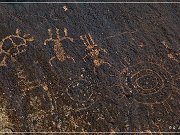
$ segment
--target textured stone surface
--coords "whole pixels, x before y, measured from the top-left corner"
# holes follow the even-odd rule
[[[180,131],[180,42],[179,27],[180,17],[180,9],[179,4],[0,4],[0,113],[0,131],[25,132],[176,132]]]

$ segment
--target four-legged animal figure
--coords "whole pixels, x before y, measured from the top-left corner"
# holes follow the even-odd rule
[[[23,34],[20,29],[16,29],[16,30],[15,34],[9,35],[4,38],[0,41],[0,55],[4,55],[4,56],[1,62],[0,61],[0,66],[7,66],[6,60],[8,57],[13,61],[14,61],[15,63],[16,59],[15,57],[26,51],[26,48],[30,42],[34,41],[34,37],[29,34]]]
[[[49,61],[49,63],[52,67],[52,60],[56,58],[57,57],[59,61],[63,62],[64,61],[66,60],[64,59],[70,59],[74,61],[72,62],[75,62],[73,58],[73,57],[70,56],[66,54],[66,53],[62,45],[62,41],[66,39],[67,39],[72,42],[73,42],[73,38],[69,37],[67,33],[67,29],[65,27],[64,30],[64,37],[60,37],[59,29],[57,27],[56,29],[56,39],[53,39],[52,34],[52,30],[50,29],[48,29],[48,32],[49,38],[44,41],[44,45],[47,45],[49,41],[50,42],[53,42],[54,44],[54,51],[56,55],[57,56],[52,57]]]

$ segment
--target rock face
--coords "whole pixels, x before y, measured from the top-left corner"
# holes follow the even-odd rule
[[[180,5],[178,4],[76,4],[24,4],[0,4],[0,94],[0,132],[150,132],[180,132],[180,37],[179,33],[180,29]]]

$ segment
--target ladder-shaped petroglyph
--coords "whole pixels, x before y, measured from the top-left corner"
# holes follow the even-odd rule
[[[66,60],[66,59],[70,59],[73,60],[74,63],[75,61],[72,56],[67,55],[62,45],[62,41],[65,40],[69,40],[71,42],[75,42],[72,40],[74,39],[68,36],[68,32],[67,28],[64,28],[64,35],[62,38],[60,35],[60,31],[57,27],[56,30],[56,36],[55,40],[52,36],[53,36],[52,31],[52,30],[50,27],[48,30],[49,39],[48,37],[44,42],[44,45],[48,45],[51,42],[53,42],[54,47],[54,51],[56,56],[52,57],[49,61],[49,63],[52,67],[52,60],[56,58],[60,61],[62,62]]]
[[[26,51],[26,46],[27,48],[28,43],[32,42],[35,39],[29,34],[25,34],[23,35],[21,31],[19,30],[21,29],[16,29],[16,33],[17,34],[13,35],[14,34],[7,36],[1,40],[0,45],[0,54],[4,55],[4,56],[1,62],[0,61],[0,66],[7,66],[6,59],[9,58],[13,61],[15,62],[15,60],[16,62],[15,57],[18,55]]]
[[[22,65],[16,62],[16,75],[18,79],[18,85],[22,91],[24,96],[25,95],[26,95],[27,92],[32,90],[38,87],[42,87],[45,88],[48,86],[44,83],[43,83],[40,81],[39,80],[31,81],[28,79],[28,75],[27,75],[25,70],[24,69]]]
[[[91,34],[89,33],[86,35],[81,35],[80,38],[83,42],[86,47],[87,53],[87,54],[84,58],[83,56],[83,60],[86,62],[85,58],[89,56],[93,59],[94,69],[94,74],[96,69],[97,68],[101,66],[101,65],[106,64],[110,67],[111,67],[111,64],[103,59],[101,58],[100,57],[100,52],[104,52],[106,53],[108,52],[104,49],[99,47],[98,46],[95,42]]]
[[[22,65],[17,65],[16,72],[17,70],[18,85],[20,88],[22,92],[22,96],[26,99],[28,99],[30,98],[29,104],[31,107],[32,108],[28,108],[34,112],[32,113],[27,113],[27,119],[29,126],[29,130],[32,132],[36,132],[42,129],[45,124],[43,123],[47,122],[47,117],[54,113],[55,108],[52,102],[53,102],[52,96],[50,92],[47,84],[38,79],[31,81],[28,78],[28,76]],[[41,101],[42,97],[46,100],[49,100],[48,110],[43,108],[42,101]],[[40,90],[41,92],[41,97],[38,96],[40,95],[36,95],[37,92],[38,94]],[[43,130],[47,130],[46,129],[49,131],[48,127],[47,127]],[[35,123],[37,124],[33,124],[33,122]],[[49,128],[51,128],[50,126]]]
[[[18,64],[17,63],[16,61],[16,75],[18,79],[18,85],[20,88],[23,96],[25,97],[27,94],[28,93],[35,91],[37,89],[42,89],[44,93],[45,92],[47,94],[47,98],[50,100],[51,106],[51,112],[52,114],[54,110],[54,106],[52,104],[53,101],[52,96],[49,90],[47,83],[44,81],[38,80],[40,79],[32,80],[34,81],[29,80],[28,75],[27,75],[25,70],[22,65]]]
[[[4,37],[0,43],[0,53],[5,55],[4,56],[4,57],[0,64],[0,66],[7,66],[6,59],[8,58],[14,62],[16,69],[16,75],[18,79],[18,84],[21,89],[23,91],[23,95],[24,94],[28,91],[40,86],[44,87],[44,84],[37,82],[33,81],[33,82],[29,80],[27,75],[23,66],[16,58],[16,56],[20,55],[21,53],[25,52],[28,45],[30,43],[34,41],[34,37],[33,37],[29,34],[23,34],[20,29],[16,29],[15,35],[11,34],[13,35],[6,36],[5,39]]]
[[[169,46],[165,41],[163,41],[161,42],[165,49],[166,48],[168,52],[167,57],[168,55],[168,59],[169,58],[179,63],[180,63],[180,52],[177,52],[175,51],[171,48]]]
[[[16,56],[26,51],[26,48],[30,42],[34,41],[34,37],[33,37],[29,34],[25,34],[23,35],[21,31],[18,29],[16,29],[16,34],[14,35],[10,35],[2,39],[1,43],[0,41],[1,48],[0,52],[5,54],[2,63],[1,61],[1,66],[7,66],[6,61],[7,58],[10,58],[14,63],[16,67],[16,74],[18,79],[18,83],[23,92],[23,93],[34,88],[37,84],[28,80],[27,76],[23,67],[20,63],[16,58]]]
[[[50,97],[50,93],[49,93],[47,84],[43,83],[38,80],[34,81],[31,81],[29,80],[24,67],[18,60],[16,56],[26,51],[26,48],[29,44],[31,42],[35,39],[29,34],[22,35],[21,31],[18,28],[16,31],[16,35],[11,35],[4,38],[2,40],[0,43],[0,53],[5,55],[2,61],[0,66],[7,66],[6,59],[8,58],[13,61],[13,62],[15,66],[15,74],[17,78],[18,84],[19,88],[20,87],[22,94],[22,95],[24,98],[27,93],[27,92],[32,91],[36,88],[38,87],[42,87],[47,93],[47,94],[51,101],[52,101]],[[9,126],[9,122],[8,118],[4,112],[1,112],[2,109],[0,108],[0,132],[11,132],[11,129],[7,126]],[[53,110],[53,108],[50,109]]]

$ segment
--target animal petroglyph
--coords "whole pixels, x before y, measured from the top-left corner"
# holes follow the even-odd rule
[[[107,64],[110,68],[111,66],[111,64],[110,63],[105,61],[104,59],[100,58],[100,52],[104,52],[107,53],[107,51],[105,49],[97,47],[99,46],[97,45],[92,37],[92,36],[89,32],[88,34],[83,36],[81,34],[80,38],[83,42],[86,47],[86,49],[88,53],[83,59],[86,63],[86,57],[90,56],[93,60],[94,68],[94,72],[95,74],[95,70],[98,66],[99,67],[104,64]]]
[[[70,59],[74,61],[72,62],[75,62],[73,58],[74,57],[70,57],[69,55],[67,55],[62,45],[62,41],[67,39],[68,40],[71,42],[73,42],[73,38],[69,37],[68,35],[68,31],[65,27],[64,30],[64,36],[62,37],[60,36],[60,32],[58,28],[56,28],[56,37],[57,38],[53,39],[52,30],[53,29],[49,28],[48,31],[49,38],[44,41],[44,45],[48,45],[51,42],[55,43],[54,44],[54,51],[56,55],[57,56],[52,57],[49,61],[49,63],[52,67],[52,60],[56,58],[60,61],[62,62],[66,60],[66,59]]]
[[[16,29],[16,34],[14,35],[10,35],[5,37],[5,39],[4,37],[0,43],[0,54],[5,54],[3,59],[0,64],[0,66],[7,66],[6,59],[9,57],[11,60],[16,61],[14,57],[26,51],[26,46],[27,48],[28,43],[34,41],[34,38],[29,34],[25,34],[23,35],[21,31],[18,29]]]
[[[17,61],[16,56],[26,51],[26,48],[30,42],[34,41],[34,37],[33,37],[29,34],[22,34],[22,32],[18,29],[16,29],[15,35],[11,35],[4,37],[0,43],[0,52],[1,54],[5,54],[3,59],[1,63],[0,62],[0,66],[7,66],[6,61],[7,58],[10,58],[14,63],[16,67],[16,74],[18,79],[18,83],[21,88],[22,89],[24,94],[28,91],[33,89],[42,85],[41,83],[35,82],[30,81],[27,76],[23,66],[20,62]]]
[[[28,80],[26,73],[23,67],[20,62],[17,61],[16,56],[26,51],[26,48],[30,42],[34,41],[34,38],[29,34],[25,34],[23,35],[21,31],[18,29],[16,29],[16,34],[14,35],[10,35],[2,39],[2,41],[0,43],[0,53],[5,54],[3,59],[1,63],[0,62],[0,66],[7,66],[6,59],[9,58],[13,61],[16,67],[16,74],[18,79],[18,83],[21,88],[22,89],[24,94],[28,90],[34,89],[32,88],[39,86],[39,84],[37,84]]]

